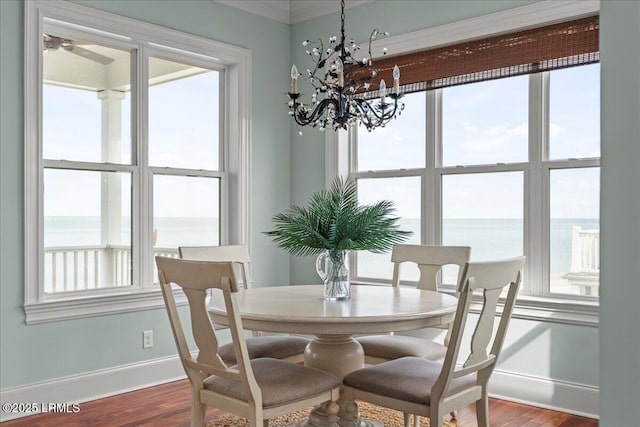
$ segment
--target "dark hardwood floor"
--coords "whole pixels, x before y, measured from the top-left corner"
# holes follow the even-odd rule
[[[189,427],[190,413],[190,388],[187,380],[178,381],[80,404],[80,411],[76,413],[48,413],[35,415],[2,423],[2,427],[177,427]],[[505,401],[490,399],[490,426],[498,427],[596,427],[599,421],[591,419]],[[458,427],[477,427],[474,406],[458,411],[457,423]],[[211,407],[208,411],[208,418],[222,412]]]

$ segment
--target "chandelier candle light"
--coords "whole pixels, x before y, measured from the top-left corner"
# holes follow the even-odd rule
[[[393,92],[388,94],[384,79],[379,80],[379,99],[369,99],[364,95],[371,87],[373,80],[378,74],[373,62],[371,50],[372,42],[380,36],[388,36],[388,33],[374,29],[369,37],[368,55],[358,60],[353,56],[361,47],[351,38],[348,47],[345,35],[345,1],[341,0],[341,34],[339,43],[336,36],[329,37],[329,45],[326,50],[321,39],[314,43],[307,40],[303,42],[303,46],[308,47],[307,53],[312,59],[315,65],[313,70],[307,69],[305,78],[309,80],[314,90],[310,103],[301,103],[297,85],[300,74],[294,64],[291,69],[291,92],[288,93],[290,114],[298,125],[317,127],[322,131],[326,128],[345,129],[357,123],[364,126],[370,131],[377,127],[383,127],[392,119],[399,115],[404,108],[404,103],[399,101],[402,96],[399,89],[400,70],[396,64],[393,69]]]

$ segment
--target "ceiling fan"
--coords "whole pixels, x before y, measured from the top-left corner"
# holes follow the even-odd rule
[[[48,34],[43,34],[43,46],[44,50],[57,50],[60,48],[71,53],[81,56],[85,58],[99,63],[105,65],[112,63],[114,59],[78,46],[74,40]]]

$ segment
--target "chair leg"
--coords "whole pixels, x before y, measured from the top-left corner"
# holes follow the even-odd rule
[[[489,427],[489,417],[488,400],[488,396],[486,386],[483,390],[482,397],[476,403],[476,411],[477,421],[478,427]]]
[[[420,427],[420,416],[418,415],[414,415],[414,427]]]
[[[430,407],[429,427],[443,427],[443,418],[442,413],[440,409],[437,405],[434,405]]]
[[[192,394],[192,399],[191,422],[191,427],[205,427],[206,405],[199,402],[199,391],[194,390]]]
[[[404,427],[411,427],[411,414],[404,412],[403,415],[404,423]]]

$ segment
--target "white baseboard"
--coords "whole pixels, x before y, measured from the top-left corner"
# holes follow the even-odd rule
[[[0,422],[31,415],[34,413],[5,413],[4,408],[5,403],[36,403],[40,405],[50,403],[81,403],[186,378],[183,368],[177,356],[170,356],[81,374],[0,390],[0,401],[3,405],[3,409],[0,413]]]
[[[0,403],[81,403],[185,378],[184,371],[176,355],[61,378],[37,383],[0,390]],[[489,386],[490,396],[502,399],[598,419],[599,407],[599,391],[597,387],[535,377],[505,371],[495,370],[492,375]],[[0,415],[0,422],[30,415],[32,413],[7,413],[3,411]]]
[[[489,383],[489,393],[491,397],[578,415],[595,419],[599,418],[599,388],[595,386],[573,383],[536,377],[506,371],[494,370]]]

